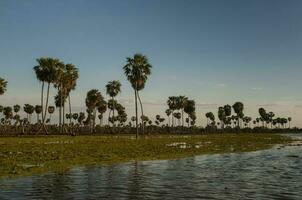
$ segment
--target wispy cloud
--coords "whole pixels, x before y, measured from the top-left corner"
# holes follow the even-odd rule
[[[250,89],[252,90],[259,91],[263,90],[263,88],[259,87],[254,87]]]
[[[228,86],[224,83],[220,83],[216,85],[219,87],[224,87]]]

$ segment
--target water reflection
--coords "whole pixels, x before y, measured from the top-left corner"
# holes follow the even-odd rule
[[[302,146],[290,146],[282,149],[273,148],[269,150],[249,153],[198,156],[193,158],[189,158],[177,160],[134,162],[112,166],[92,168],[77,168],[62,174],[58,173],[52,173],[41,176],[37,176],[12,180],[0,180],[0,199],[206,199],[302,199]]]

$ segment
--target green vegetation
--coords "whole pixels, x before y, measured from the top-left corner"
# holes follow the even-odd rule
[[[290,142],[290,138],[276,134],[214,134],[210,135],[161,135],[141,137],[137,140],[132,136],[127,135],[105,136],[79,136],[75,137],[67,136],[34,136],[12,137],[0,137],[0,177],[8,177],[25,176],[35,174],[39,174],[51,171],[63,171],[76,166],[91,166],[101,164],[108,164],[124,162],[135,160],[172,159],[204,154],[239,152],[254,151],[269,148],[276,144],[282,144]]]

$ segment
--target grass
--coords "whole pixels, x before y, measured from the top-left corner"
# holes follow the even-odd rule
[[[205,154],[237,152],[245,152],[265,149],[270,148],[274,145],[287,143],[291,141],[290,138],[276,134],[210,134],[212,135],[186,136],[163,135],[141,138],[137,140],[130,136],[78,136],[74,137],[68,136],[48,136],[0,137],[0,178],[11,178],[21,176],[27,176],[35,174],[40,174],[52,171],[64,171],[76,166],[89,166],[118,163],[137,160],[174,159],[191,156]],[[175,143],[186,143],[186,145],[182,144]]]

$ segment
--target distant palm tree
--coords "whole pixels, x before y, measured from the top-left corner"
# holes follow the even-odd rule
[[[166,109],[166,111],[165,112],[168,117],[168,123],[170,127],[170,115],[172,114],[172,110],[170,109]]]
[[[291,124],[292,118],[290,117],[288,117],[289,129],[291,128]]]
[[[41,58],[37,59],[38,65],[34,67],[34,70],[36,74],[37,79],[41,82],[42,82],[41,101],[42,111],[42,125],[46,134],[48,134],[47,127],[46,129],[45,122],[47,112],[48,104],[49,97],[50,85],[55,83],[58,79],[59,74],[59,70],[58,69],[62,67],[64,64],[58,59],[51,58],[47,57],[49,58]],[[44,88],[45,82],[47,85],[47,93],[45,105],[43,100],[44,96]]]
[[[234,111],[237,115],[237,125],[240,129],[240,125],[239,120],[243,118],[244,116],[243,112],[244,108],[244,107],[243,103],[239,102],[236,102],[233,106]]]
[[[169,108],[172,112],[172,127],[174,127],[174,112],[177,108],[178,110],[178,104],[177,97],[175,96],[170,96],[169,98],[168,96],[167,104]]]
[[[262,126],[264,129],[264,122],[267,121],[268,117],[268,116],[265,109],[263,108],[259,108],[259,114],[262,120]]]
[[[50,116],[49,119],[49,123],[51,123],[51,117],[55,110],[55,107],[53,106],[49,106],[48,108],[48,112]]]
[[[109,114],[109,118],[111,117],[110,114],[112,110],[112,113],[113,125],[115,125],[114,120],[115,122],[114,117],[115,119],[114,111],[116,106],[116,102],[114,98],[121,92],[121,83],[119,81],[113,80],[115,81],[110,81],[106,86],[106,93],[111,97],[112,103],[113,103]]]
[[[23,108],[24,111],[27,115],[27,119],[30,124],[32,122],[31,118],[33,113],[34,113],[35,109],[35,107],[29,104],[25,104]]]
[[[205,115],[207,119],[207,126],[209,126],[209,124],[215,124],[215,117],[213,113],[211,112],[206,113]],[[210,120],[211,123],[209,123]]]
[[[39,117],[42,112],[42,106],[40,105],[36,105],[35,108],[35,112],[37,116],[37,123],[41,122],[40,121],[40,118]]]
[[[182,126],[184,126],[184,118],[183,113],[184,115],[184,109],[187,103],[188,99],[187,97],[183,96],[178,96],[177,99],[178,108],[181,110]]]
[[[133,58],[128,57],[127,59],[127,63],[123,68],[126,76],[131,85],[134,90],[135,96],[135,104],[136,124],[136,138],[138,138],[138,111],[137,102],[139,95],[139,91],[143,89],[144,89],[147,80],[149,75],[151,74],[151,69],[152,67],[148,60],[148,59],[145,55],[139,54],[135,54]],[[143,116],[143,107],[140,98],[139,99],[139,100],[141,104],[141,111],[142,115],[140,116]]]
[[[85,102],[86,104],[87,109],[88,113],[88,122],[90,126],[90,131],[92,134],[95,130],[95,126],[96,112],[97,105],[101,104],[99,103],[105,100],[104,99],[100,92],[98,90],[94,89],[93,89],[89,91],[88,91]]]
[[[6,92],[7,88],[7,81],[6,81],[2,78],[0,78],[0,95],[2,95]]]
[[[98,104],[98,109],[97,107],[99,114],[98,118],[100,119],[100,123],[101,127],[103,123],[102,124],[103,120],[103,116],[107,109],[107,105],[106,101],[103,101]]]
[[[188,114],[188,119],[187,117],[188,121],[188,125],[190,125],[190,120],[191,118],[193,122],[194,121],[195,124],[196,116],[195,109],[196,111],[195,102],[194,100],[186,100],[186,102],[184,106],[184,112]]]

